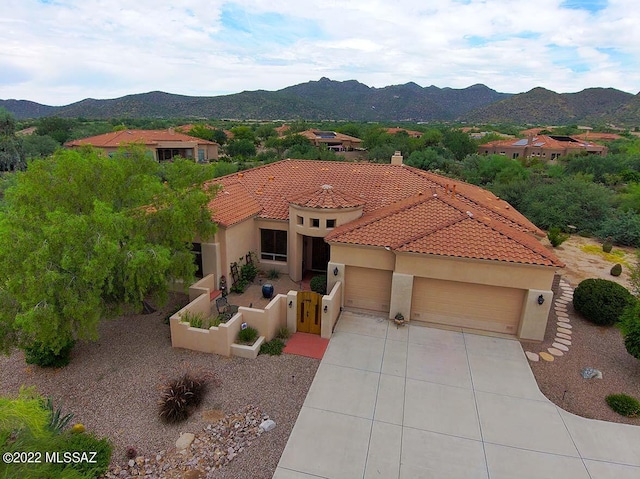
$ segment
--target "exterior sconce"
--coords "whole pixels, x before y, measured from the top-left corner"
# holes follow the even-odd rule
[[[338,275],[339,271],[338,267],[335,267],[333,271],[334,276],[337,276]]]
[[[293,302],[291,299],[288,304],[289,308],[292,308]]]
[[[542,294],[540,294],[537,299],[538,304],[541,305],[544,303],[544,298]]]
[[[328,311],[328,307],[326,304],[323,309],[323,310],[326,314]]]

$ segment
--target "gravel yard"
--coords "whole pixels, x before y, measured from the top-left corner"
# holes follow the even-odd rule
[[[586,321],[574,311],[572,301],[566,305],[571,325],[571,344],[563,355],[550,361],[529,362],[542,393],[553,402],[568,411],[584,417],[640,426],[640,418],[627,418],[612,411],[605,401],[605,397],[610,394],[624,393],[640,399],[640,362],[626,351],[620,331],[615,327],[601,327]],[[582,248],[586,245],[601,245],[597,241],[573,235],[568,241],[552,251],[568,266],[560,271],[563,277],[574,289],[583,280],[589,278],[601,278],[615,281],[629,288],[628,276],[629,270],[625,265],[622,277],[615,278],[609,274],[612,264],[598,255],[584,252]],[[556,337],[558,316],[552,307],[543,343],[522,343],[525,351],[539,352],[551,347]],[[586,367],[593,367],[603,372],[603,379],[583,379],[579,372]],[[622,257],[628,263],[635,263],[635,252],[629,248],[614,248],[625,253]]]
[[[78,343],[74,349],[71,364],[62,369],[45,369],[25,364],[22,352],[16,351],[10,356],[0,356],[0,394],[16,395],[21,385],[35,385],[40,394],[52,397],[56,406],[62,406],[64,412],[74,412],[72,423],[80,422],[97,435],[109,437],[115,446],[111,461],[114,466],[126,464],[125,451],[131,445],[141,455],[154,457],[158,452],[172,449],[181,432],[198,433],[218,419],[206,420],[220,411],[225,414],[241,413],[247,406],[253,406],[276,422],[276,428],[261,435],[212,477],[227,478],[271,478],[273,474],[319,364],[318,360],[293,355],[271,356],[260,355],[257,359],[228,358],[171,347],[169,325],[164,323],[165,315],[185,296],[175,295],[165,307],[155,313],[147,315],[129,315],[102,323],[98,342]],[[215,380],[199,409],[186,422],[167,426],[159,420],[157,402],[163,385],[169,380],[180,376],[184,372],[212,374]]]

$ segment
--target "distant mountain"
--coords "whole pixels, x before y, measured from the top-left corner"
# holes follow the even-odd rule
[[[640,97],[610,88],[590,88],[577,93],[559,94],[541,87],[518,95],[497,92],[481,83],[463,89],[422,87],[413,82],[379,88],[370,87],[355,80],[334,81],[324,77],[317,81],[311,81],[275,91],[257,90],[222,96],[204,97],[178,95],[158,91],[105,100],[87,99],[66,106],[54,107],[23,100],[0,100],[0,105],[14,114],[18,119],[37,118],[45,116],[78,117],[93,119],[128,118],[222,118],[267,120],[286,119],[373,121],[463,121],[479,123],[560,124],[603,121],[637,125],[640,121]]]
[[[591,123],[596,122],[611,121],[625,123],[629,121],[639,123],[640,116],[636,116],[634,121],[630,115],[624,122],[615,113],[633,100],[634,95],[610,88],[590,88],[577,93],[568,93],[560,94],[539,87],[521,94],[514,95],[504,100],[483,106],[465,115],[464,119],[469,122],[486,123],[545,124],[567,124],[583,122]]]

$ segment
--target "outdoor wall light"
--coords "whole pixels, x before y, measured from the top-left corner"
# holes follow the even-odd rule
[[[292,308],[293,302],[291,299],[288,304],[289,308]]]
[[[335,267],[333,271],[334,276],[337,276],[338,275],[339,271],[338,267]]]
[[[323,309],[323,310],[326,314],[328,311],[328,307],[326,304]]]
[[[542,294],[541,293],[538,297],[537,301],[539,305],[542,305],[544,302],[544,298]]]

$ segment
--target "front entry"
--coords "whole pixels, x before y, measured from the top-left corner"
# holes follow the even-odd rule
[[[314,292],[297,292],[297,331],[321,335],[321,317],[320,313],[321,295]]]

